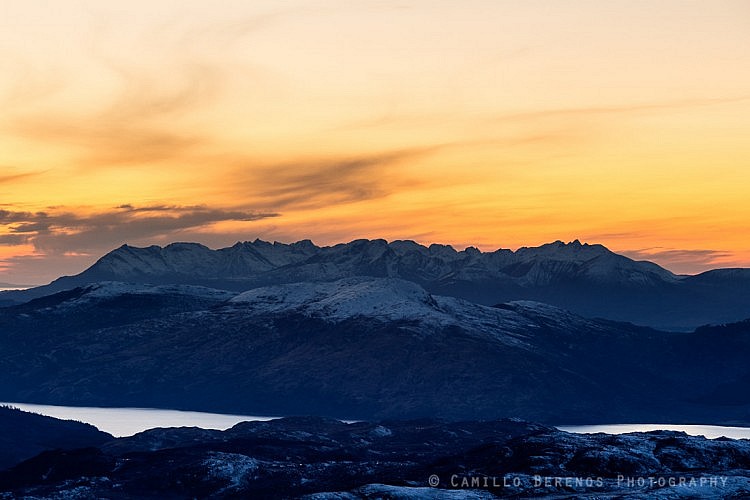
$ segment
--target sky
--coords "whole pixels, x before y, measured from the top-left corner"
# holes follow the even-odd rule
[[[257,238],[287,242],[310,238],[321,246],[362,238],[409,239],[490,250],[533,246],[556,240],[599,243],[633,258],[651,260],[675,272],[691,274],[718,267],[750,266],[750,4],[747,0],[568,0],[463,0],[253,0],[130,0],[0,1],[0,282],[37,284],[82,271],[104,253],[126,243],[137,246],[194,240],[215,248]]]

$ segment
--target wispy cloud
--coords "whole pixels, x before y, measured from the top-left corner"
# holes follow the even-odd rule
[[[750,95],[741,95],[736,97],[718,98],[707,98],[685,99],[669,101],[636,103],[625,105],[621,105],[578,107],[535,110],[524,112],[500,114],[495,118],[502,121],[513,121],[560,117],[567,118],[578,116],[622,114],[681,109],[732,104],[750,101]]]
[[[170,78],[166,81],[154,74],[117,65],[116,73],[120,76],[121,88],[115,98],[104,108],[88,114],[78,111],[46,110],[34,113],[18,113],[8,126],[11,133],[46,145],[73,146],[79,151],[76,165],[83,167],[149,163],[182,156],[195,146],[208,140],[204,132],[199,133],[181,130],[174,125],[182,115],[208,104],[216,94],[220,79],[220,70],[207,64],[183,63],[169,70]]]
[[[17,181],[23,179],[35,176],[40,174],[40,172],[24,172],[26,173],[10,174],[3,174],[5,175],[0,174],[0,184],[9,183]],[[0,166],[4,170],[8,168]]]
[[[234,225],[228,225],[218,233],[214,225],[227,222],[249,222],[277,218],[281,211],[290,212],[326,207],[383,197],[406,185],[416,186],[420,181],[408,177],[399,170],[402,163],[431,153],[441,146],[381,152],[367,155],[322,159],[307,159],[296,162],[257,165],[240,155],[224,157],[218,160],[235,171],[214,187],[229,199],[239,200],[236,208],[189,205],[123,203],[107,210],[94,210],[78,207],[57,206],[37,211],[20,210],[10,205],[0,206],[0,246],[29,246],[36,253],[5,260],[3,267],[19,274],[34,276],[40,273],[43,267],[58,266],[69,268],[72,262],[90,262],[91,258],[122,244],[151,244],[183,239],[226,244],[227,239],[243,240],[249,237]],[[254,236],[274,231],[273,224],[259,225]],[[44,265],[37,259],[38,255],[45,255]]]
[[[372,129],[398,126],[423,127],[436,123],[442,123],[459,119],[467,120],[467,124],[508,123],[522,123],[557,118],[567,119],[580,117],[643,113],[736,104],[750,101],[750,95],[739,95],[733,97],[680,99],[676,100],[634,103],[623,105],[614,104],[608,105],[532,109],[525,111],[506,113],[487,113],[463,117],[449,111],[436,111],[420,113],[391,110],[382,114],[348,122],[331,128],[331,131],[359,129]]]
[[[622,254],[635,260],[646,260],[655,262],[678,273],[692,274],[704,271],[713,268],[725,266],[731,263],[727,260],[734,258],[734,254],[728,251],[705,249],[681,249],[658,247],[650,247],[641,249],[620,251]]]
[[[270,210],[291,209],[310,209],[383,197],[405,185],[415,186],[420,182],[416,179],[411,179],[397,171],[398,165],[403,162],[426,155],[438,150],[441,146],[428,147],[391,151],[366,155],[320,160],[311,159],[272,165],[253,165],[251,161],[236,170],[232,177],[232,188],[234,196],[243,194],[252,201],[252,205]]]

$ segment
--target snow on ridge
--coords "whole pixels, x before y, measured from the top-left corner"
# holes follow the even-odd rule
[[[432,244],[428,247],[410,240],[396,240],[389,243],[385,239],[357,240],[332,246],[318,247],[308,240],[291,244],[271,243],[260,240],[238,243],[233,246],[216,250],[195,243],[176,243],[163,247],[154,246],[143,248],[123,246],[101,258],[92,268],[128,279],[127,276],[184,274],[210,277],[247,278],[259,273],[282,270],[286,267],[303,266],[312,256],[318,264],[327,264],[345,270],[349,267],[360,265],[362,258],[374,260],[383,259],[396,264],[396,268],[413,266],[411,271],[419,275],[441,276],[449,272],[466,273],[471,276],[473,270],[485,276],[510,278],[525,286],[546,285],[558,275],[581,274],[598,281],[628,282],[647,285],[661,280],[672,281],[677,279],[672,273],[652,263],[635,261],[612,252],[602,245],[581,244],[578,240],[568,243],[558,241],[537,247],[523,247],[516,250],[499,249],[494,252],[483,252],[473,247],[458,251],[449,245]],[[524,276],[506,274],[509,267],[532,265]]]
[[[126,295],[186,295],[222,301],[232,309],[254,315],[298,313],[332,322],[339,322],[358,317],[387,321],[417,322],[423,326],[437,328],[456,326],[473,335],[523,347],[541,326],[539,321],[586,320],[562,309],[537,302],[523,301],[510,303],[511,307],[502,308],[486,306],[453,297],[433,296],[416,283],[396,278],[377,278],[362,276],[328,282],[303,282],[257,288],[239,294],[193,285],[149,285],[120,282],[101,282],[86,286],[82,295],[65,301],[60,305],[65,308]]]
[[[415,283],[395,278],[355,277],[332,282],[298,283],[260,288],[244,292],[229,301],[230,304],[256,314],[294,312],[335,322],[357,317],[368,317],[383,320],[419,321],[422,325],[435,327],[458,326],[464,330],[483,337],[489,337],[514,345],[525,344],[525,340],[538,326],[534,321],[515,311],[490,307],[451,297],[433,296]]]
[[[452,318],[440,310],[433,297],[417,284],[396,278],[382,278],[356,277],[330,282],[308,282],[266,287],[246,291],[231,299],[230,303],[247,305],[252,311],[273,313],[296,310],[312,316],[317,316],[335,320],[342,320],[357,316],[367,316],[390,320],[431,318],[449,322]]]

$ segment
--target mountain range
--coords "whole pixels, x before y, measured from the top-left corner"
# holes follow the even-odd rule
[[[589,317],[597,317],[671,330],[689,331],[701,325],[731,322],[750,317],[750,269],[719,269],[692,276],[676,275],[651,262],[636,261],[612,252],[600,245],[556,242],[537,247],[482,252],[472,247],[459,251],[447,245],[423,246],[411,241],[359,240],[322,248],[307,240],[291,244],[255,240],[216,250],[194,243],[176,243],[161,247],[138,248],[125,245],[109,253],[79,275],[62,277],[48,285],[24,291],[0,292],[0,304],[10,305],[92,283],[111,281],[161,285],[170,284],[191,284],[238,292],[269,285],[304,282],[327,282],[358,276],[398,278],[416,283],[432,294],[461,298],[485,305],[493,305],[515,300],[531,300],[550,304]]]
[[[589,319],[544,303],[516,301],[490,307],[455,298],[431,294],[415,283],[395,278],[354,277],[330,282],[281,284],[237,293],[190,285],[149,285],[102,282],[54,294],[2,309],[0,316],[0,399],[65,405],[158,407],[260,415],[319,415],[351,419],[439,417],[453,419],[491,419],[511,416],[551,424],[648,422],[750,424],[750,398],[746,389],[750,381],[750,322],[699,329],[689,333],[660,331],[607,320]]]
[[[81,406],[154,407],[258,415],[308,415],[265,422],[243,423],[223,432],[194,428],[150,430],[129,438],[116,439],[91,427],[0,407],[0,468],[0,497],[223,498],[495,498],[616,496],[620,498],[743,497],[750,493],[750,452],[746,441],[710,440],[667,431],[623,436],[567,434],[548,425],[660,422],[750,426],[750,329],[747,269],[717,270],[694,276],[677,276],[652,263],[634,261],[596,245],[556,242],[542,247],[486,253],[404,241],[363,240],[321,249],[307,240],[289,245],[256,241],[218,250],[185,243],[146,248],[120,247],[83,272],[38,288],[0,293],[0,400]],[[696,484],[629,486],[618,479],[623,476],[693,479]],[[538,477],[597,477],[595,484],[538,484]],[[491,479],[489,486],[470,483],[474,477]],[[721,475],[721,485],[704,482]]]

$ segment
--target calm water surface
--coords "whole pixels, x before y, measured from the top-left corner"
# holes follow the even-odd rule
[[[267,421],[278,417],[250,415],[234,415],[200,412],[143,408],[123,408],[73,407],[10,402],[0,402],[0,405],[9,405],[27,411],[63,419],[75,420],[92,424],[98,428],[117,437],[128,436],[154,427],[198,427],[209,429],[225,430],[242,421]],[[736,439],[750,439],[750,428],[704,425],[644,424],[610,424],[604,425],[558,426],[560,430],[576,433],[597,433],[620,434],[632,432],[646,432],[656,430],[669,430],[682,431],[690,435],[703,436],[712,439],[723,436]]]
[[[750,439],[750,428],[744,427],[736,427],[705,425],[649,424],[611,424],[607,425],[557,426],[557,428],[564,431],[576,433],[597,433],[620,434],[634,432],[647,432],[657,430],[668,430],[681,431],[690,435],[701,436],[712,439],[720,437],[726,437],[736,439]]]
[[[22,410],[67,420],[75,420],[91,424],[103,431],[107,432],[117,437],[129,436],[147,429],[158,427],[199,427],[207,429],[214,429],[225,430],[242,421],[266,421],[277,417],[241,415],[233,415],[186,411],[140,408],[119,408],[75,407],[44,405],[10,402],[0,402],[0,405],[6,405],[16,407]]]

